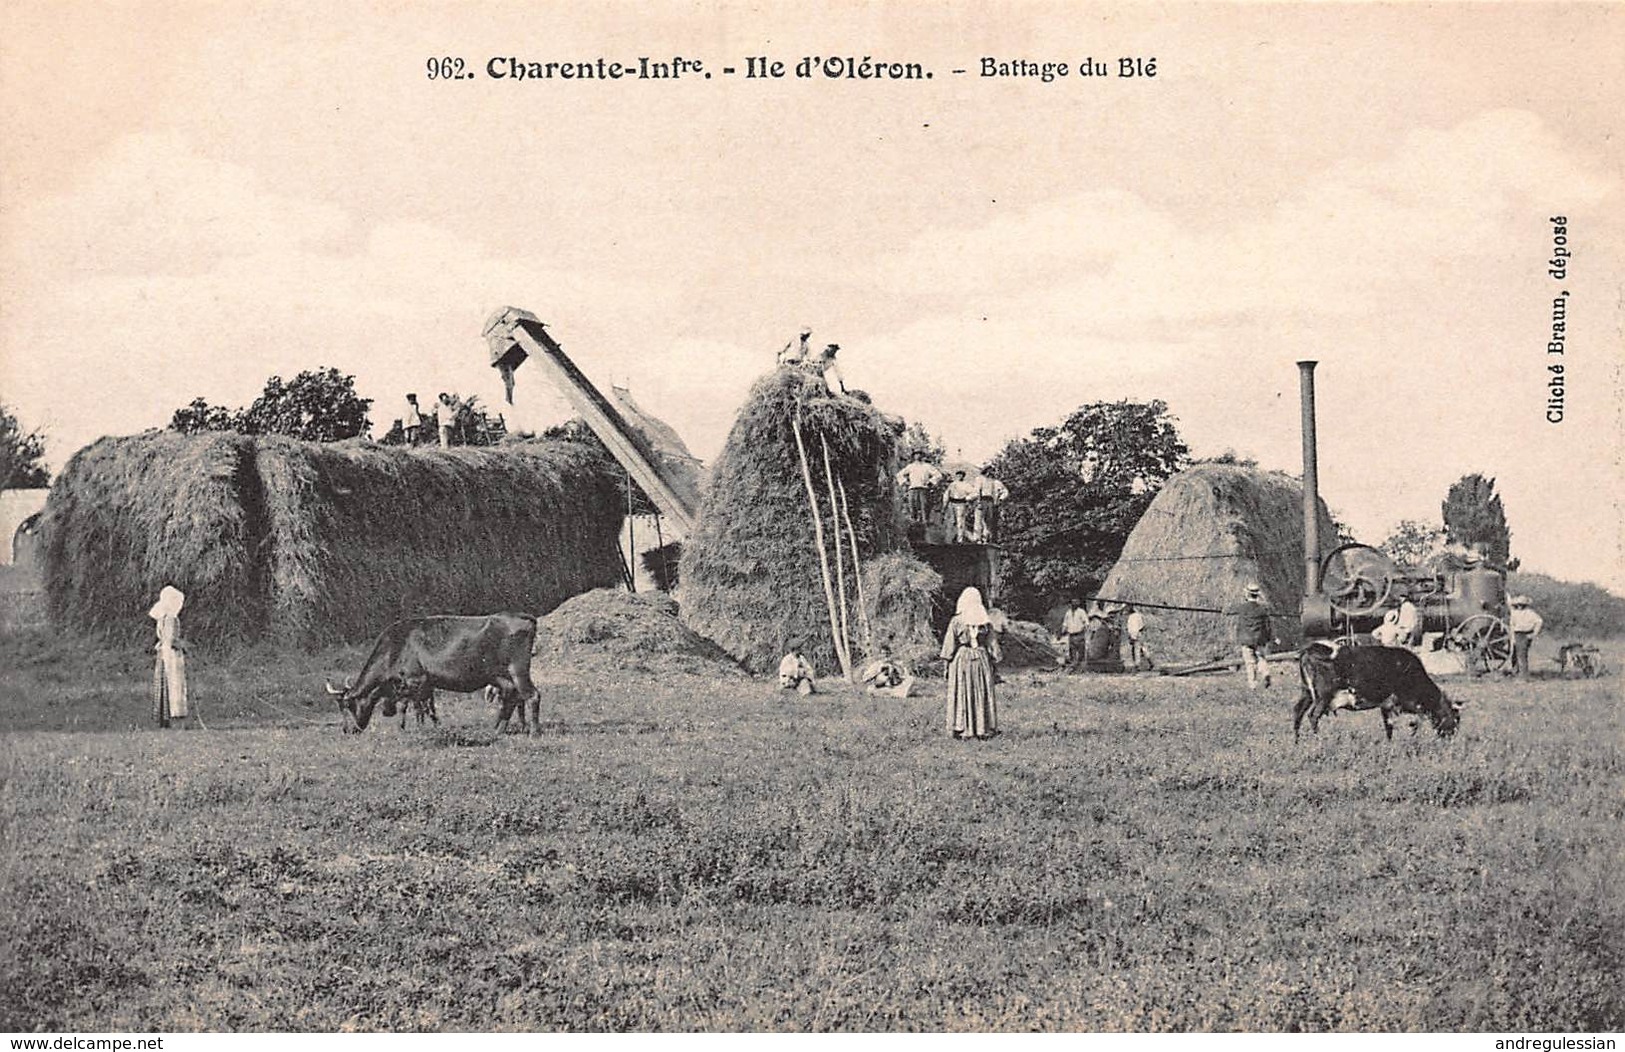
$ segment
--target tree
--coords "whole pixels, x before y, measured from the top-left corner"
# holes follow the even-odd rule
[[[1442,550],[1444,543],[1444,530],[1417,520],[1403,520],[1397,524],[1386,540],[1380,545],[1381,549],[1397,563],[1403,566],[1415,567],[1422,566]]]
[[[239,415],[237,430],[247,434],[279,434],[309,441],[328,442],[355,437],[365,433],[369,425],[368,411],[373,401],[357,396],[353,376],[343,374],[333,367],[300,373],[291,381],[285,382],[278,376],[271,376],[259,398]]]
[[[0,490],[16,488],[39,488],[49,485],[49,473],[43,464],[44,452],[43,436],[36,430],[25,430],[19,421],[4,404],[0,404]]]
[[[1008,554],[1005,577],[1007,605],[1027,616],[1037,616],[1057,596],[1095,591],[1116,561],[1129,534],[1165,480],[1187,465],[1188,452],[1163,402],[1143,403],[1097,403],[1079,408],[1058,427],[1035,429],[1029,437],[1012,441],[990,463],[1012,492],[1001,513],[1000,542]]]
[[[175,411],[169,425],[169,429],[189,434],[208,431],[230,431],[235,429],[237,415],[224,407],[211,405],[203,397],[196,397],[185,407]]]
[[[1449,543],[1479,550],[1492,565],[1512,568],[1510,560],[1510,534],[1500,496],[1494,492],[1494,480],[1475,473],[1463,477],[1450,487],[1441,508],[1445,537]]]
[[[946,450],[939,438],[931,435],[925,427],[917,422],[910,422],[906,426],[898,442],[898,452],[899,462],[904,464],[920,461],[940,466],[945,458]]]
[[[1179,436],[1164,402],[1135,403],[1127,401],[1092,403],[1073,412],[1059,429],[1037,429],[1033,436],[1047,443],[1061,455],[1076,463],[1084,478],[1100,493],[1114,493],[1155,488],[1189,463],[1189,450]]]
[[[291,381],[284,382],[280,376],[270,376],[260,396],[247,408],[234,412],[212,405],[199,396],[173,414],[169,428],[186,433],[227,430],[249,435],[278,434],[309,441],[330,442],[363,435],[369,426],[368,411],[373,401],[357,396],[354,377],[330,367],[300,373]]]

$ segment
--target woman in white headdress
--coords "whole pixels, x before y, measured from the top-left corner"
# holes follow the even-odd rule
[[[959,598],[955,615],[947,628],[940,656],[948,662],[946,677],[949,689],[947,708],[947,730],[956,738],[988,738],[998,733],[992,660],[1000,658],[997,636],[991,631],[991,619],[976,588],[966,587]]]
[[[155,647],[157,654],[153,678],[152,695],[154,718],[161,728],[169,726],[171,720],[185,718],[188,714],[184,648],[180,629],[179,616],[186,596],[173,586],[165,586],[148,614],[156,623],[157,641]]]

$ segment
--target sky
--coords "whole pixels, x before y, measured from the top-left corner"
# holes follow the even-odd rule
[[[592,379],[625,385],[706,459],[718,453],[743,395],[802,324],[841,346],[845,378],[972,461],[1090,401],[1162,398],[1198,457],[1234,451],[1269,468],[1300,471],[1296,360],[1317,359],[1321,495],[1362,540],[1378,544],[1400,519],[1435,521],[1449,483],[1472,471],[1495,477],[1523,566],[1625,592],[1621,504],[1625,394],[1624,5],[1598,5],[828,4],[361,3],[337,6],[13,0],[0,21],[0,401],[47,436],[54,467],[97,437],[163,426],[191,398],[245,406],[270,377],[328,365],[355,375],[381,435],[410,391],[503,397],[479,333],[486,316],[508,304],[534,311]],[[712,74],[663,81],[495,80],[487,60],[589,61],[698,58]],[[1157,59],[1156,77],[983,78],[982,59],[1116,63],[1123,56]],[[932,79],[898,82],[795,77],[798,59],[834,55],[920,63]],[[520,369],[510,424],[536,429],[570,414],[537,370]],[[722,74],[754,54],[786,62],[783,80]],[[1564,364],[1564,420],[1547,422],[1549,364]],[[1566,290],[1565,355],[1548,356],[1553,299]],[[476,77],[430,80],[429,57],[462,57]],[[1562,282],[1547,273],[1559,215],[1572,259]]]

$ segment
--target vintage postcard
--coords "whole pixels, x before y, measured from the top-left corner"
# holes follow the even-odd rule
[[[688,1031],[1482,1032],[1519,1047],[1625,1027],[1619,687],[1625,636],[1625,143],[1625,8],[1616,3],[437,3],[9,1],[0,6],[0,810],[0,1030],[81,1033]]]

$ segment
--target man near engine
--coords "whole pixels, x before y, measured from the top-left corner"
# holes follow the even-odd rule
[[[1525,595],[1515,595],[1510,600],[1509,627],[1513,636],[1512,673],[1520,677],[1527,677],[1529,673],[1529,652],[1533,641],[1543,629],[1543,619],[1532,607],[1530,598]]]

